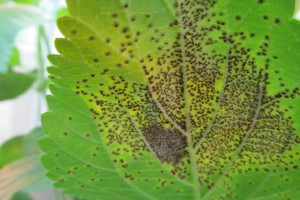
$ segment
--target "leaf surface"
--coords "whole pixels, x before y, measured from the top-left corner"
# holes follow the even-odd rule
[[[48,135],[40,141],[44,152],[43,163],[49,171],[48,176],[56,181],[57,186],[74,195],[88,199],[106,198],[117,199],[295,199],[299,194],[299,129],[300,106],[296,103],[299,99],[300,29],[297,21],[291,20],[295,7],[295,2],[254,0],[238,1],[157,0],[83,1],[67,1],[70,16],[59,19],[58,25],[65,38],[56,39],[56,47],[60,55],[52,55],[48,58],[54,66],[48,69],[53,84],[51,88],[52,96],[48,96],[49,110],[43,117],[43,126]]]
[[[29,89],[33,83],[35,79],[34,74],[24,74],[20,73],[10,72],[11,73],[4,74],[0,74],[0,101],[12,99],[20,95]]]
[[[28,193],[21,191],[17,192],[16,192],[11,199],[12,200],[32,200],[32,199],[29,195]]]
[[[4,165],[20,158],[22,158],[23,154],[22,148],[23,140],[23,136],[18,136],[16,137],[15,137],[1,145],[0,150],[0,167],[1,169]]]

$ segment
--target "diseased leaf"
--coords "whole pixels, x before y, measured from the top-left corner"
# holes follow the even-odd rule
[[[299,128],[300,107],[299,102],[300,28],[298,22],[291,20],[295,7],[294,1],[236,0],[179,0],[122,0],[118,1],[98,0],[91,1],[69,0],[68,5],[70,16],[59,19],[58,26],[66,38],[56,40],[56,47],[60,54],[48,57],[54,66],[48,69],[53,84],[51,88],[52,96],[48,96],[49,110],[43,117],[43,126],[47,135],[40,142],[44,152],[43,163],[49,171],[48,176],[56,181],[56,185],[75,196],[90,199],[238,199],[295,199],[299,196],[300,179],[298,167],[300,163]]]

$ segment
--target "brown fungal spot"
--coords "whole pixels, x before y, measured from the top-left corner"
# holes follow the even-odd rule
[[[276,24],[280,24],[281,22],[282,21],[278,18],[275,18],[275,22]]]
[[[187,141],[186,137],[181,134],[178,130],[174,129],[167,129],[163,127],[160,125],[154,124],[149,127],[144,129],[143,132],[145,139],[149,144],[151,148],[154,152],[161,162],[176,163],[178,163],[186,154]]]
[[[264,15],[263,18],[264,20],[268,20],[270,18],[266,15]]]
[[[77,31],[73,29],[74,30],[72,30],[69,32],[73,35],[76,35],[77,33]]]
[[[91,41],[95,40],[95,36],[90,36],[89,39]]]

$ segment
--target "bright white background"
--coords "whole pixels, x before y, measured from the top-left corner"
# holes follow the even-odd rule
[[[36,85],[33,85],[30,90],[15,99],[0,102],[0,145],[7,140],[17,135],[26,134],[36,127],[40,125],[40,114],[46,111],[45,99],[36,92]],[[36,41],[37,37],[37,27],[29,27],[19,32],[15,41],[16,45],[20,51],[21,59],[21,66],[16,68],[18,71],[27,72],[37,67],[37,45]],[[42,0],[40,7],[45,15],[47,20],[45,26],[50,41],[52,53],[56,52],[53,45],[55,37],[62,37],[56,27],[55,17],[53,17],[53,13],[60,8],[65,6],[65,0]],[[38,106],[40,102],[43,108],[39,111]],[[45,67],[50,65],[49,63],[45,63]],[[47,55],[44,55],[46,60]]]

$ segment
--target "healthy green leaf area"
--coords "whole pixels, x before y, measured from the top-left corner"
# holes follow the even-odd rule
[[[43,126],[47,136],[42,139],[40,144],[45,154],[42,159],[50,178],[54,180],[57,187],[63,188],[66,192],[85,199],[141,199],[186,200],[245,199],[297,199],[300,195],[300,163],[299,128],[300,107],[299,102],[300,24],[292,18],[296,2],[276,0],[142,0],[68,0],[69,16],[58,19],[58,25],[65,38],[56,40],[56,47],[60,54],[48,57],[54,66],[49,68],[52,96],[47,97],[50,111],[43,115]]]

